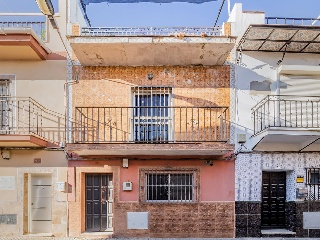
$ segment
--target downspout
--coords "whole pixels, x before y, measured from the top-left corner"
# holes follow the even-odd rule
[[[276,117],[275,122],[276,126],[280,126],[280,83],[281,85],[280,79],[279,68],[279,64],[276,68],[276,96],[275,113],[275,119]]]

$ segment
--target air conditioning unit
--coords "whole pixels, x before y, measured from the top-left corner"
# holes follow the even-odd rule
[[[123,191],[131,191],[132,189],[132,182],[123,182]]]

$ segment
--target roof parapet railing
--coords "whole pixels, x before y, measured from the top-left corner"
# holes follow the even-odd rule
[[[268,24],[275,24],[284,25],[303,26],[320,26],[320,16],[317,18],[299,18],[281,17],[265,17],[265,23]]]
[[[109,36],[174,36],[178,37],[191,36],[198,36],[202,37],[213,36],[221,36],[221,27],[91,27],[81,28],[81,36],[102,36],[100,37]]]

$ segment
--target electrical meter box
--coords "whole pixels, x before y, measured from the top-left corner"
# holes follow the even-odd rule
[[[296,198],[302,200],[306,199],[308,195],[308,192],[306,188],[296,188]]]
[[[131,191],[132,189],[132,182],[123,182],[123,191]]]

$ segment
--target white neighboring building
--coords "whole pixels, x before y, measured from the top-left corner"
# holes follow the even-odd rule
[[[266,18],[264,12],[250,12],[242,11],[242,4],[235,4],[229,19],[231,26],[231,35],[238,36],[235,61],[236,69],[235,98],[236,114],[235,118],[236,190],[236,237],[256,237],[272,235],[268,229],[282,229],[275,232],[277,236],[295,235],[299,237],[320,237],[320,223],[317,219],[320,215],[320,158],[320,38],[320,22],[314,19]]]
[[[39,12],[33,16],[26,16],[31,14],[0,13],[0,20],[0,227],[1,237],[8,237],[19,238],[25,235],[31,239],[37,236],[44,236],[67,237],[67,213],[68,215],[67,202],[67,162],[64,150],[61,146],[65,140],[65,119],[64,115],[65,107],[65,94],[64,89],[67,76],[67,56],[65,48],[56,30],[50,25],[48,19]],[[63,38],[66,34],[67,8],[64,0],[59,0],[59,13],[54,15]]]

